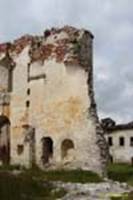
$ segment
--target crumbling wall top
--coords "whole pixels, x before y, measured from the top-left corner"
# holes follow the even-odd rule
[[[8,52],[10,53],[14,53],[18,54],[21,53],[21,52],[25,47],[26,46],[31,43],[33,36],[27,35],[25,35],[15,40],[11,43],[9,42],[0,44],[0,54]]]
[[[37,36],[25,35],[11,43],[8,43],[0,44],[0,56],[7,53],[12,57],[16,56],[22,52],[25,47],[29,45],[30,46],[29,50],[29,54],[31,62],[31,63],[39,61],[45,62],[45,60],[53,58],[55,58],[57,62],[63,62],[67,65],[85,65],[81,62],[80,58],[82,57],[81,52],[83,52],[83,44],[85,47],[85,43],[87,44],[87,37],[91,39],[93,39],[93,35],[90,32],[83,29],[79,29],[69,26],[65,26],[62,28],[53,28],[45,30],[43,36]],[[85,38],[84,35],[88,36]],[[86,45],[85,49],[88,46]]]
[[[86,60],[89,59],[89,53],[88,55],[89,50],[88,39],[92,40],[93,38],[92,34],[89,32],[83,29],[79,29],[69,26],[65,26],[62,28],[53,28],[44,32],[44,36],[42,37],[34,37],[31,46],[29,53],[31,59],[31,63],[39,61],[46,62],[44,61],[50,59],[55,58],[57,63],[58,62],[62,62],[66,65],[81,65],[85,68],[87,68],[88,62],[87,64]],[[88,54],[85,59],[85,53]],[[81,60],[84,56],[84,62],[83,63],[83,59]],[[86,37],[83,36],[86,35]]]

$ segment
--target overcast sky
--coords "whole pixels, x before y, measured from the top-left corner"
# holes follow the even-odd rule
[[[12,40],[26,33],[37,34],[42,33],[44,29],[54,26],[61,26],[67,24],[88,29],[95,35],[94,43],[94,65],[95,87],[95,93],[100,117],[111,117],[119,122],[127,122],[133,120],[133,1],[131,0],[0,0],[0,42]]]

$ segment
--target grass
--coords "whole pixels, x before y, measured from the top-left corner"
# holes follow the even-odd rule
[[[128,164],[121,163],[117,163],[115,164],[111,164],[109,165],[107,170],[108,172],[108,177],[113,180],[115,181],[124,182],[125,182],[133,186],[133,166],[132,166]],[[121,196],[111,197],[111,200],[133,200],[133,192],[132,192],[128,194],[124,194]]]
[[[47,171],[43,171],[39,169],[33,168],[34,169],[26,170],[24,173],[31,176],[40,178],[46,181],[60,181],[64,182],[81,183],[91,183],[89,182],[97,183],[102,181],[102,178],[100,177],[95,173],[90,171],[76,170],[66,170],[68,171],[62,170],[55,170]]]
[[[119,195],[117,196],[113,196],[112,195],[111,200],[133,200],[133,192],[132,192],[128,194],[124,194],[120,196]]]
[[[107,170],[108,172],[108,177],[113,180],[121,182],[126,182],[132,185],[133,185],[133,167],[131,165],[127,164],[124,164],[120,163],[118,164],[111,164],[109,165]]]
[[[65,195],[67,193],[62,189],[58,189],[58,190],[52,186],[53,185],[46,182],[40,180],[34,179],[30,176],[27,176],[26,174],[14,176],[9,173],[5,172],[6,173],[0,172],[0,200],[45,200],[53,200],[57,198],[59,198]]]
[[[74,170],[64,171],[66,170],[59,170],[43,171],[35,166],[34,168],[28,170],[19,166],[1,166],[0,169],[0,200],[45,200],[54,200],[63,196],[67,193],[64,189],[55,188],[52,184],[51,181],[57,181],[77,183],[98,183],[103,181],[101,177],[100,177],[95,173],[90,171]],[[115,181],[126,182],[132,185],[133,185],[133,168],[131,165],[125,164],[110,164],[107,169],[109,178]],[[131,194],[123,194],[123,196],[113,196],[112,195],[111,200],[133,200],[133,192],[129,193]],[[13,175],[12,172],[14,170],[22,170],[22,172],[21,173],[17,175]]]
[[[9,165],[3,164],[5,165],[1,165],[0,168],[0,172],[3,171],[7,171],[20,170],[24,170],[25,168],[25,167],[18,165]]]
[[[98,175],[94,173],[89,171],[75,170],[66,171],[62,170],[43,171],[40,169],[36,167],[33,168],[28,170],[20,167],[21,166],[3,166],[1,167],[0,168],[0,200],[50,200],[54,200],[58,198],[60,198],[66,194],[65,190],[61,188],[57,188],[50,182],[54,181],[58,181],[78,183],[95,182],[101,182],[102,180]],[[16,175],[13,175],[13,170],[17,170],[22,172]]]

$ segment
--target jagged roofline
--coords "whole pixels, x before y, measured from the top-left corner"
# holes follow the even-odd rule
[[[29,64],[33,63],[38,61],[44,63],[47,59],[51,58],[50,57],[55,59],[57,63],[63,63],[67,66],[73,65],[80,66],[84,68],[84,70],[88,71],[88,68],[91,64],[91,59],[86,60],[83,55],[84,48],[85,44],[84,42],[85,38],[89,38],[93,39],[93,35],[88,31],[84,29],[80,29],[70,26],[65,26],[62,28],[53,28],[45,30],[43,36],[37,36],[25,35],[11,43],[7,43],[0,45],[0,64],[3,66],[10,68],[10,66],[13,66],[12,69],[15,67],[14,57],[15,57],[21,53],[28,45],[29,47],[29,52],[30,60]],[[61,33],[65,33],[62,38],[58,37]],[[8,58],[12,58],[11,59],[7,59],[7,54],[8,56],[9,54]],[[51,40],[52,38],[52,42],[50,42]]]
[[[8,50],[13,51],[18,50],[18,54],[19,52],[19,48],[18,46],[20,45],[22,49],[23,42],[25,41],[25,43],[24,47],[28,45],[30,42],[31,44],[33,40],[37,37],[44,37],[47,32],[48,34],[48,32],[53,34],[56,33],[61,33],[59,32],[64,31],[68,33],[72,31],[72,32],[79,31],[83,31],[87,34],[89,34],[91,38],[94,38],[93,34],[88,30],[84,29],[79,29],[72,26],[69,26],[67,25],[61,28],[55,28],[47,29],[44,31],[44,35],[37,35],[37,36],[26,34],[21,37],[17,39],[12,42],[8,42],[2,43],[0,45],[0,54],[2,53],[6,53]]]

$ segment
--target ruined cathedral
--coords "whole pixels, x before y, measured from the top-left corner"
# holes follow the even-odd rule
[[[54,28],[45,31],[42,36],[36,36],[26,35],[10,43],[5,43],[0,45],[0,164],[19,164],[23,166],[29,167],[35,164],[44,169],[79,169],[92,170],[100,174],[103,174],[106,163],[106,145],[102,130],[99,123],[96,111],[96,106],[94,98],[93,83],[93,65],[92,60],[93,36],[89,31],[68,26],[61,28]]]

